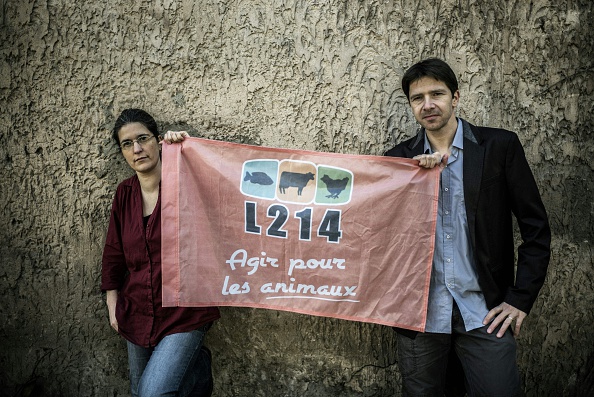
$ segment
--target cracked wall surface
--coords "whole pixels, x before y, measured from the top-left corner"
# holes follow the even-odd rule
[[[593,275],[594,205],[594,128],[593,3],[588,0],[395,0],[193,1],[189,0],[125,1],[3,0],[0,4],[0,285],[0,395],[89,396],[128,396],[125,343],[109,327],[104,299],[99,290],[101,255],[111,201],[118,182],[131,173],[109,135],[116,117],[125,107],[140,107],[153,114],[163,128],[184,128],[195,136],[259,145],[333,152],[378,155],[415,131],[415,122],[399,85],[405,68],[426,56],[444,57],[459,75],[461,94],[460,115],[473,123],[506,128],[518,132],[549,213],[553,234],[553,253],[548,278],[518,340],[520,368],[527,396],[584,396],[594,394],[594,279]],[[387,327],[266,310],[222,308],[223,317],[208,334],[207,342],[214,354],[215,396],[399,396],[400,384],[393,331]]]

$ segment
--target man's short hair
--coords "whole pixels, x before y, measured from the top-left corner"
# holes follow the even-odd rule
[[[409,97],[410,85],[414,82],[424,77],[430,77],[441,82],[445,83],[450,90],[453,97],[458,88],[458,84],[456,76],[454,72],[446,62],[437,58],[428,58],[413,65],[404,74],[401,82],[403,90],[408,100]]]

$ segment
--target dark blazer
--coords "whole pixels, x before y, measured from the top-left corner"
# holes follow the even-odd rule
[[[535,181],[516,133],[505,130],[474,126],[462,119],[464,136],[463,184],[466,213],[479,283],[489,309],[505,302],[525,312],[529,313],[544,282],[550,256],[550,230],[547,215]],[[387,152],[387,156],[412,158],[424,151],[424,132],[422,128],[416,136],[399,144]],[[517,273],[514,281],[514,269],[515,261],[512,212],[516,218],[523,241],[518,248]]]

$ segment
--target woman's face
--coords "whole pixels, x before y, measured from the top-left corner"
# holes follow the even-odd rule
[[[134,171],[138,173],[150,173],[160,166],[160,146],[155,136],[141,123],[134,122],[124,125],[120,130],[118,134],[120,144],[123,156]]]

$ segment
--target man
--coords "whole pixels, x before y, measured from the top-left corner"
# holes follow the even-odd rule
[[[521,145],[516,134],[506,130],[474,126],[454,114],[460,98],[456,76],[448,64],[432,57],[414,65],[403,75],[402,86],[416,119],[422,127],[417,135],[388,151],[385,155],[418,159],[420,165],[429,168],[439,165],[442,169],[440,184],[435,248],[429,295],[428,314],[425,333],[397,330],[399,363],[403,379],[404,396],[444,396],[450,349],[459,357],[465,376],[466,390],[470,396],[514,396],[522,394],[517,364],[515,339],[544,282],[550,255],[550,232],[547,215]],[[516,218],[523,242],[518,248],[517,273],[514,279],[514,248],[512,212]]]

